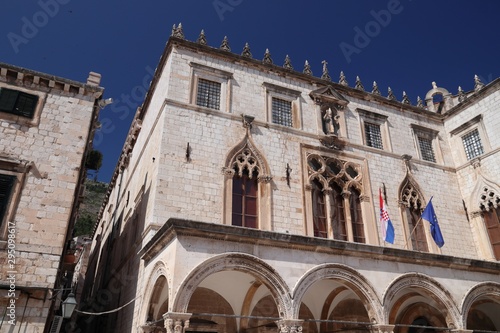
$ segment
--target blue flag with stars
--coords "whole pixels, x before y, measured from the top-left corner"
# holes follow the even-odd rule
[[[432,196],[422,214],[422,218],[430,223],[430,228],[431,234],[435,242],[438,246],[438,247],[442,247],[445,244],[438,222],[432,203]]]

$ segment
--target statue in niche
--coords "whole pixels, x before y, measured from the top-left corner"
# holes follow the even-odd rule
[[[326,135],[337,136],[338,136],[339,126],[339,120],[340,116],[338,115],[337,114],[336,110],[332,105],[328,104],[323,108],[322,106],[322,118],[323,130]]]

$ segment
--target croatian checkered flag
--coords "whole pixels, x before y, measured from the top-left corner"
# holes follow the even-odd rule
[[[394,228],[390,219],[389,216],[385,203],[382,197],[381,191],[379,188],[380,208],[380,225],[384,241],[389,243],[394,244],[395,235]]]

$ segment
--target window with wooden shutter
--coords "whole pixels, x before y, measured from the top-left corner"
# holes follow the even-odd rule
[[[33,118],[37,104],[38,100],[38,96],[22,92],[15,90],[4,88],[0,88],[0,111],[29,118]]]
[[[484,219],[485,223],[488,233],[491,244],[496,260],[500,260],[500,207],[494,208],[487,212],[484,212]]]

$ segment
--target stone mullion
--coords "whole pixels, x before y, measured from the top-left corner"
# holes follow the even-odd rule
[[[323,191],[325,206],[325,211],[327,227],[327,238],[332,239],[333,239],[333,224],[331,220],[331,203],[332,197],[331,199],[332,193],[332,189],[330,188],[325,188]]]
[[[351,213],[350,204],[350,198],[351,192],[349,191],[343,191],[341,194],[344,200],[345,214],[346,225],[346,229],[348,241],[352,242],[354,241],[353,230]]]

